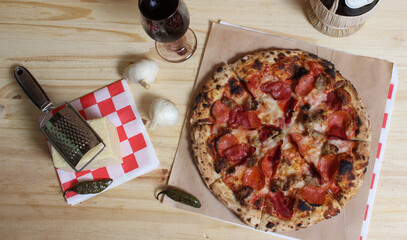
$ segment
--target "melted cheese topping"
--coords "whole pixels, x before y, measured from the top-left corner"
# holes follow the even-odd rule
[[[310,147],[306,149],[306,156],[304,156],[307,160],[308,161],[314,163],[315,166],[319,165],[318,164],[319,159],[321,155],[321,150],[324,142],[320,139],[316,138],[307,137],[303,139],[303,144],[304,142],[305,146],[309,146]]]
[[[305,187],[306,184],[304,180],[300,180],[302,181],[299,181],[292,185],[292,188],[296,189],[294,188],[303,189],[301,188]]]
[[[239,143],[247,143],[254,146],[253,144],[250,144],[251,142],[255,144],[259,141],[258,138],[259,138],[257,130],[249,130],[241,128],[231,129],[231,134],[232,134],[237,138]]]
[[[279,141],[276,141],[272,138],[268,138],[263,144],[258,154],[259,158],[260,159],[262,159],[271,151],[269,150],[275,147],[279,144]]]
[[[321,122],[319,123],[315,123],[313,124],[314,130],[318,132],[323,133],[328,131],[328,127],[327,124],[323,123],[325,122]]]
[[[322,116],[317,116],[319,115],[323,115],[320,113],[321,109],[322,108],[316,108],[314,107],[310,109],[310,115],[315,117],[315,118],[319,120],[315,120],[312,121],[312,125],[315,131],[322,133],[327,132],[328,130],[328,128],[327,121],[322,120]]]
[[[230,189],[234,190],[238,190],[243,184],[243,176],[246,169],[245,165],[235,166],[235,171],[232,173],[226,174],[223,176],[223,180]]]
[[[322,105],[324,105],[327,99],[327,95],[325,92],[319,91],[318,90],[314,88],[305,98],[305,102],[309,103],[311,107],[311,110],[315,108],[321,108]]]
[[[289,167],[284,167],[283,165],[287,163],[282,162],[280,163],[279,170],[279,175],[285,178],[286,177],[290,175],[300,175],[306,173],[310,173],[310,168],[308,164],[304,161],[299,153],[293,145],[293,144],[286,142],[284,142],[282,146],[282,157],[287,159],[281,161],[289,161]]]
[[[280,121],[280,119],[284,117],[284,113],[283,112],[280,108],[277,102],[272,97],[267,94],[263,94],[259,99],[260,103],[257,110],[259,114],[258,115],[262,122],[262,124],[266,124],[279,125]]]
[[[352,152],[353,144],[355,144],[351,141],[344,140],[338,139],[329,139],[328,142],[338,147],[338,153],[348,153]]]

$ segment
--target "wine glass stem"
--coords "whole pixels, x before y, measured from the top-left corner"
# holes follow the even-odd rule
[[[176,52],[177,54],[181,56],[186,54],[187,53],[187,49],[185,45],[185,35],[179,39],[175,41],[170,43],[166,43],[165,45],[168,50]]]

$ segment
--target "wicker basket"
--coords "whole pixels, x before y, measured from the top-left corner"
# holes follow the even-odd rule
[[[354,33],[360,29],[364,24],[366,20],[370,18],[373,14],[378,4],[374,8],[367,12],[361,15],[357,16],[344,16],[336,14],[337,9],[339,5],[339,0],[334,0],[334,3],[329,10],[320,0],[308,0],[309,5],[308,8],[308,16],[311,23],[316,29],[325,34],[330,36],[337,37],[343,37],[348,36]]]

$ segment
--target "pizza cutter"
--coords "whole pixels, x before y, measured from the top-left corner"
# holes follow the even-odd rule
[[[41,118],[40,125],[41,131],[52,145],[69,165],[77,172],[81,171],[84,168],[100,154],[106,147],[104,142],[85,120],[68,102],[64,102],[58,105],[54,106],[37,81],[25,67],[17,66],[14,71],[15,78],[27,95],[40,110],[44,113]],[[94,155],[84,157],[88,153]],[[82,159],[87,162],[81,162]]]

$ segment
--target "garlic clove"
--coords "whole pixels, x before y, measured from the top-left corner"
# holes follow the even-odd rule
[[[153,101],[150,107],[149,115],[151,120],[151,123],[149,124],[149,128],[154,131],[157,125],[160,126],[172,126],[176,124],[179,118],[179,112],[175,105],[170,101],[163,98],[158,98]]]
[[[157,73],[158,75],[159,68],[158,64],[153,60],[142,59],[133,64],[129,65],[125,70],[123,74],[123,77],[130,82],[138,83],[144,87],[149,89],[151,83],[155,80]]]

